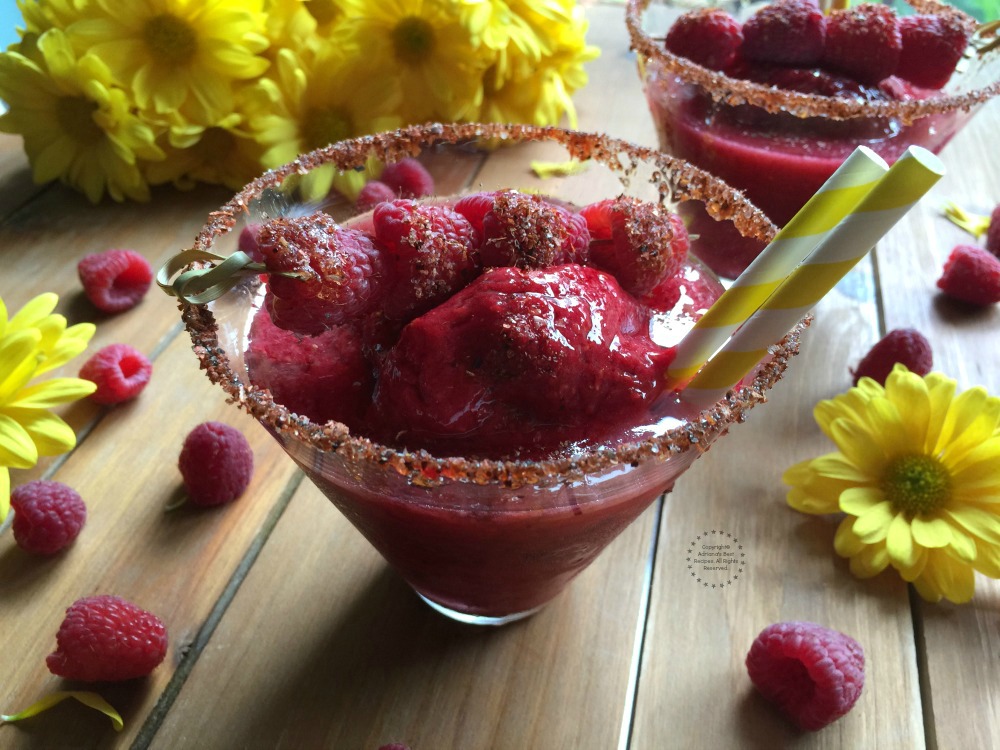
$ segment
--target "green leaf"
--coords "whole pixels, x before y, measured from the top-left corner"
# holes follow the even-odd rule
[[[44,697],[27,708],[17,713],[9,715],[0,714],[0,722],[10,723],[33,717],[68,698],[72,698],[106,715],[111,721],[116,731],[122,731],[124,724],[121,716],[109,703],[96,693],[87,691],[57,691]]]

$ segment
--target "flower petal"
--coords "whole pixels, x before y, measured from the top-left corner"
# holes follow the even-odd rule
[[[852,463],[841,453],[830,453],[812,460],[813,468],[819,475],[827,478],[857,484],[871,483],[877,475],[870,475],[865,473]]]
[[[940,511],[941,515],[948,519],[958,527],[965,530],[975,537],[991,544],[1000,544],[1000,511],[989,511],[981,507],[967,505],[957,509],[944,508]]]
[[[914,540],[923,547],[936,548],[947,546],[951,538],[951,526],[945,519],[938,517],[927,517],[915,516],[911,522],[911,530]]]
[[[852,557],[858,554],[866,545],[857,536],[853,531],[853,526],[855,519],[852,517],[845,517],[838,526],[834,540],[834,546],[835,550],[839,556],[846,558]]]
[[[0,465],[13,468],[29,468],[37,464],[38,454],[35,445],[27,431],[14,419],[5,413],[0,413]]]
[[[6,466],[0,465],[0,523],[6,520],[10,507],[10,482],[9,471]]]
[[[886,537],[886,548],[893,566],[899,569],[914,567],[921,550],[919,546],[914,544],[913,538],[910,529],[910,525],[903,513],[897,513],[889,525]]]
[[[930,558],[923,572],[913,583],[923,598],[933,602],[939,601],[942,597],[956,603],[967,603],[974,595],[975,583],[974,571],[972,567],[952,558],[946,553],[939,550],[928,550]]]
[[[1000,578],[1000,546],[981,543],[977,545],[977,552],[975,560],[972,564],[976,570],[992,578]]]
[[[791,507],[801,512],[815,514],[837,513],[838,509],[838,497],[845,488],[854,486],[850,483],[830,478],[821,475],[812,468],[812,461],[807,460],[790,467],[783,475],[782,480],[791,487],[786,499]]]
[[[884,544],[867,545],[862,551],[850,558],[850,570],[856,577],[865,579],[873,577],[885,570],[889,563],[889,557]]]
[[[28,409],[6,408],[3,412],[20,424],[33,442],[39,456],[48,456],[59,455],[72,449],[76,444],[76,436],[73,430],[63,419],[48,411],[37,409]]]
[[[859,487],[855,486],[845,490],[839,495],[839,509],[844,512],[856,516],[860,516],[878,504],[885,501],[884,493],[880,489],[873,487]]]
[[[844,419],[833,420],[830,426],[831,436],[845,458],[849,462],[865,475],[872,477],[878,476],[885,464],[886,456],[880,440],[861,424]]]
[[[77,378],[53,378],[24,388],[9,405],[13,407],[41,409],[47,409],[60,404],[80,399],[96,391],[96,384],[88,380]]]
[[[885,540],[890,526],[896,516],[890,502],[885,501],[874,506],[857,518],[853,528],[854,532],[865,544],[871,544]]]
[[[918,451],[923,452],[923,441],[927,433],[931,412],[931,405],[928,386],[924,378],[903,377],[892,379],[892,389],[887,389],[886,396],[889,401],[894,404],[900,417],[902,424],[901,429],[907,434],[920,441]]]

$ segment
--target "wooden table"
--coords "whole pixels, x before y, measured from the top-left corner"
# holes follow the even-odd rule
[[[48,476],[75,486],[89,504],[90,518],[77,544],[55,560],[32,558],[17,548],[10,533],[0,539],[0,713],[12,712],[65,685],[43,666],[65,608],[78,597],[113,592],[158,612],[170,631],[169,657],[147,680],[100,689],[124,716],[126,729],[117,735],[104,717],[71,701],[22,724],[0,727],[0,748],[336,748],[374,750],[383,743],[405,742],[414,750],[560,748],[975,748],[1000,747],[1000,584],[981,578],[971,605],[926,605],[894,574],[856,581],[832,548],[835,519],[803,516],[785,506],[781,472],[794,462],[831,449],[811,418],[812,405],[849,387],[848,368],[888,329],[910,325],[923,331],[934,345],[936,367],[967,388],[979,383],[1000,394],[1000,306],[969,313],[936,295],[934,285],[950,247],[966,238],[938,214],[946,198],[983,213],[1000,199],[1000,166],[995,158],[1000,101],[986,107],[942,155],[950,173],[818,307],[802,353],[771,399],[679,481],[668,501],[655,504],[552,604],[527,621],[495,630],[453,624],[422,604],[254,421],[229,405],[199,370],[173,301],[155,291],[133,312],[99,317],[81,295],[74,265],[83,254],[113,247],[135,247],[156,266],[190,242],[206,215],[229,196],[222,190],[156,191],[152,203],[92,206],[69,189],[32,186],[18,138],[0,138],[0,293],[12,311],[43,290],[61,294],[59,310],[71,320],[98,324],[90,349],[124,341],[146,352],[155,364],[151,383],[138,401],[110,410],[81,402],[61,412],[81,437],[74,453],[13,475],[15,483]],[[750,642],[765,625],[787,619],[811,619],[852,634],[864,645],[868,660],[867,682],[859,703],[847,717],[818,734],[797,734],[752,692],[742,663]],[[604,52],[589,68],[592,82],[576,96],[581,127],[652,145],[656,140],[628,48],[620,4],[591,7],[591,38]],[[252,442],[258,469],[241,501],[216,511],[163,510],[180,491],[176,457],[186,432],[205,419],[219,419],[241,428]],[[688,573],[685,551],[704,534],[738,538],[747,563],[740,579],[718,589],[701,587]]]

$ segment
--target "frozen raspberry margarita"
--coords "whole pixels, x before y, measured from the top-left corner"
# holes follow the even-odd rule
[[[207,373],[268,428],[297,463],[427,602],[458,620],[498,624],[528,615],[550,600],[661,493],[777,380],[794,345],[793,335],[734,396],[701,413],[663,383],[678,341],[722,291],[716,277],[688,258],[689,237],[681,219],[655,196],[671,194],[680,201],[712,199],[719,210],[740,216],[746,230],[768,237],[775,229],[728,187],[655,151],[596,136],[521,126],[454,125],[383,134],[381,140],[346,142],[303,158],[312,169],[327,159],[345,170],[388,147],[410,155],[415,142],[425,146],[481,136],[562,144],[575,159],[591,158],[616,173],[632,157],[628,185],[636,191],[636,163],[647,159],[655,188],[650,201],[623,192],[586,201],[570,184],[549,195],[481,184],[461,196],[384,200],[361,216],[339,216],[322,209],[266,219],[254,231],[254,253],[264,270],[208,306],[186,305],[185,317]],[[302,164],[261,177],[212,219],[197,241],[205,250],[233,225],[227,220]]]
[[[870,147],[891,164],[912,144],[938,152],[969,119],[976,106],[1000,90],[997,52],[981,58],[973,50],[958,74],[955,67],[970,48],[975,21],[951,7],[924,0],[914,0],[914,15],[899,16],[885,4],[861,3],[824,14],[814,0],[780,0],[759,8],[741,22],[717,8],[690,11],[654,30],[654,4],[647,0],[629,0],[627,19],[649,105],[663,149],[703,168],[739,188],[778,225],[784,225],[858,145]],[[722,276],[736,277],[764,246],[741,238],[728,227],[703,221],[701,215],[691,214],[689,229],[701,237],[693,251]]]

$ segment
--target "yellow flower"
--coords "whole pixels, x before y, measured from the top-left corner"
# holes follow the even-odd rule
[[[78,51],[87,50],[106,62],[120,84],[130,91],[139,107],[163,115],[177,115],[195,124],[213,126],[233,109],[233,82],[258,77],[268,66],[268,60],[258,54],[268,48],[261,0],[93,0],[81,10],[82,17],[66,29]]]
[[[812,514],[846,513],[836,533],[835,550],[849,560],[852,572],[859,577],[872,577],[891,565],[929,601],[967,602],[974,594],[974,571],[1000,579],[1000,399],[977,387],[955,396],[956,382],[937,372],[920,377],[898,364],[882,386],[866,377],[847,393],[817,405],[814,416],[823,431],[840,450],[796,465],[786,471],[783,480],[792,487],[786,500],[795,509]]]
[[[354,0],[268,0],[265,7],[266,17],[266,32],[271,44],[269,51],[271,58],[279,48],[300,49],[306,47],[315,50],[325,44],[342,44],[349,15],[354,9]]]
[[[136,158],[163,159],[162,151],[155,145],[153,132],[130,112],[130,104],[122,91],[114,87],[109,69],[98,57],[89,54],[77,59],[63,31],[52,27],[37,39],[37,61],[15,52],[0,53],[0,98],[7,102],[9,109],[0,119],[0,131],[22,135],[35,180],[40,183],[57,179],[85,193],[91,201],[98,202],[106,190],[115,200],[148,200],[148,188],[136,166]]]
[[[300,55],[288,49],[280,49],[272,70],[248,92],[250,114],[249,125],[256,138],[266,148],[261,160],[266,168],[276,167],[293,160],[300,154],[341,140],[397,127],[401,124],[395,108],[399,101],[397,82],[383,71],[370,69],[365,58],[346,58],[343,49],[327,47],[315,55],[307,50]],[[353,171],[338,175],[331,164],[309,171],[302,179],[302,190],[307,200],[320,200],[334,187],[353,199],[366,179],[364,174]]]
[[[143,164],[142,169],[149,183],[155,185],[171,182],[176,188],[184,190],[193,188],[196,183],[221,184],[237,191],[260,174],[263,148],[248,131],[244,117],[238,112],[233,112],[212,127],[190,124],[178,124],[169,128],[163,147],[167,158]]]
[[[597,57],[600,51],[584,42],[588,24],[581,9],[571,0],[546,0],[539,2],[489,0],[494,7],[491,22],[484,24],[483,0],[463,0],[476,10],[485,45],[504,41],[497,49],[496,59],[484,77],[484,96],[479,118],[488,121],[523,122],[541,125],[556,125],[566,113],[571,127],[576,127],[576,112],[571,97],[572,93],[586,84],[588,79],[583,64]]]
[[[491,60],[489,50],[477,47],[470,27],[455,1],[431,0],[383,0],[379,2],[359,2],[352,17],[352,39],[367,57],[379,63],[384,73],[395,76],[400,83],[403,99],[398,111],[406,122],[416,123],[432,120],[453,121],[472,118],[478,110],[482,100],[482,75]]]
[[[10,483],[9,468],[31,468],[41,456],[57,455],[72,449],[77,441],[73,430],[59,417],[49,411],[52,407],[85,397],[95,390],[95,383],[77,378],[57,378],[31,383],[33,379],[67,362],[85,349],[95,330],[94,324],[87,323],[66,327],[66,318],[53,312],[59,297],[48,292],[33,299],[8,321],[6,305],[0,297],[0,522],[5,518],[9,510]]]

